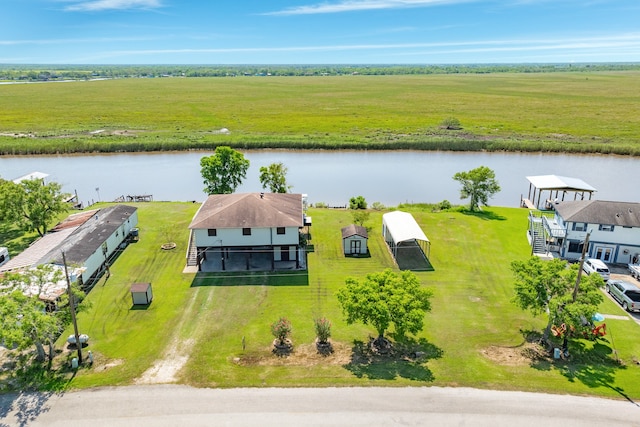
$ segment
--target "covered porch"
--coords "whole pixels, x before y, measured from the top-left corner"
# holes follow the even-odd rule
[[[573,193],[573,200],[585,200],[585,198],[591,199],[596,189],[580,179],[555,175],[543,175],[539,176],[528,176],[526,177],[529,182],[529,192],[526,198],[522,196],[520,206],[532,209],[552,210],[554,203],[568,199]]]

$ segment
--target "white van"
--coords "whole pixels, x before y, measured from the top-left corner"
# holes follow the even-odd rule
[[[6,247],[0,247],[0,266],[1,266],[7,262],[8,260],[9,262],[10,256],[8,250]]]
[[[610,272],[608,268],[604,262],[598,259],[589,258],[584,261],[583,266],[583,270],[586,274],[597,273],[606,281],[610,278]]]

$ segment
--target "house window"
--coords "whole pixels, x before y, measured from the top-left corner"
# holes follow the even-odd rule
[[[573,223],[572,230],[575,231],[586,231],[587,229],[587,223]]]
[[[242,230],[242,234],[245,236],[250,236],[251,234],[251,228],[243,228]]]
[[[285,233],[285,227],[277,227],[277,234],[280,235],[284,235]]]
[[[608,225],[600,224],[599,226],[599,230],[602,231],[606,231],[613,232],[614,230],[614,225]]]
[[[206,230],[208,231],[208,236],[217,236],[217,230],[215,229],[210,229]]]
[[[575,241],[571,241],[570,243],[569,241],[568,251],[574,253],[581,253],[583,249],[584,243],[584,242]]]

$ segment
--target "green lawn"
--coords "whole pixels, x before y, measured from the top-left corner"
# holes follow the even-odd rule
[[[62,84],[5,85],[0,90],[0,152],[12,154],[118,151],[209,149],[219,143],[241,148],[315,148],[505,150],[594,152],[638,155],[638,106],[640,102],[640,80],[638,71],[608,72],[515,73],[382,76],[190,78],[186,79],[122,79]],[[437,127],[448,117],[456,117],[463,125],[463,131],[443,131]],[[36,137],[15,138],[15,134],[31,134]],[[215,132],[226,127],[230,134]],[[130,133],[116,135],[115,130]]]
[[[435,271],[416,273],[423,284],[433,290],[432,311],[426,317],[425,330],[408,345],[424,353],[423,359],[367,359],[361,347],[375,331],[369,327],[345,324],[335,295],[347,276],[361,277],[368,273],[395,266],[380,235],[382,212],[372,211],[368,220],[370,258],[346,258],[342,255],[340,229],[353,221],[347,210],[309,209],[313,221],[308,273],[213,275],[183,274],[188,224],[198,205],[190,203],[155,203],[139,203],[140,241],[129,246],[112,266],[109,280],[102,279],[88,295],[93,307],[78,317],[82,332],[90,334],[95,366],[82,368],[73,378],[65,373],[69,388],[132,384],[158,359],[176,360],[190,355],[176,377],[177,382],[204,387],[322,386],[460,386],[640,398],[640,369],[634,361],[640,356],[640,328],[635,322],[606,319],[610,334],[600,342],[578,341],[571,349],[573,356],[571,362],[541,360],[518,364],[485,356],[496,350],[518,352],[530,332],[542,329],[545,318],[533,318],[510,302],[513,292],[510,261],[530,256],[526,238],[527,210],[515,208],[487,208],[485,213],[439,212],[408,208],[432,242],[430,259]],[[287,359],[271,354],[270,324],[282,316],[288,317],[293,325],[294,353]],[[324,315],[331,320],[335,353],[325,358],[313,354],[313,318]],[[129,292],[130,283],[147,280],[153,284],[154,302],[146,309],[133,309]],[[623,314],[618,306],[606,299],[600,311],[606,314]],[[177,243],[177,249],[165,252],[159,247],[169,239]],[[69,354],[63,354],[57,360],[68,360]]]

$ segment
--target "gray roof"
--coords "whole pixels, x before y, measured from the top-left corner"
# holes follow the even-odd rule
[[[352,224],[341,229],[343,239],[354,236],[360,236],[366,238],[368,238],[368,233],[366,228],[362,226]]]
[[[555,208],[559,216],[561,216],[565,222],[574,222],[596,224],[615,225],[631,227],[640,227],[640,203],[593,200],[582,200],[578,201],[568,201],[556,203]]]
[[[39,261],[47,254],[59,246],[61,242],[65,240],[70,235],[75,231],[76,227],[71,227],[55,232],[49,233],[34,242],[22,252],[9,260],[9,261],[0,267],[0,272],[24,269],[39,265]]]
[[[126,205],[118,204],[100,210],[80,226],[60,245],[43,257],[40,263],[49,263],[62,264],[62,253],[64,250],[67,263],[82,265],[91,255],[95,253],[110,236],[136,212],[137,208]]]
[[[189,227],[191,229],[245,228],[292,227],[303,227],[303,207],[301,194],[281,193],[240,193],[238,194],[221,194],[209,196],[195,215]]]

